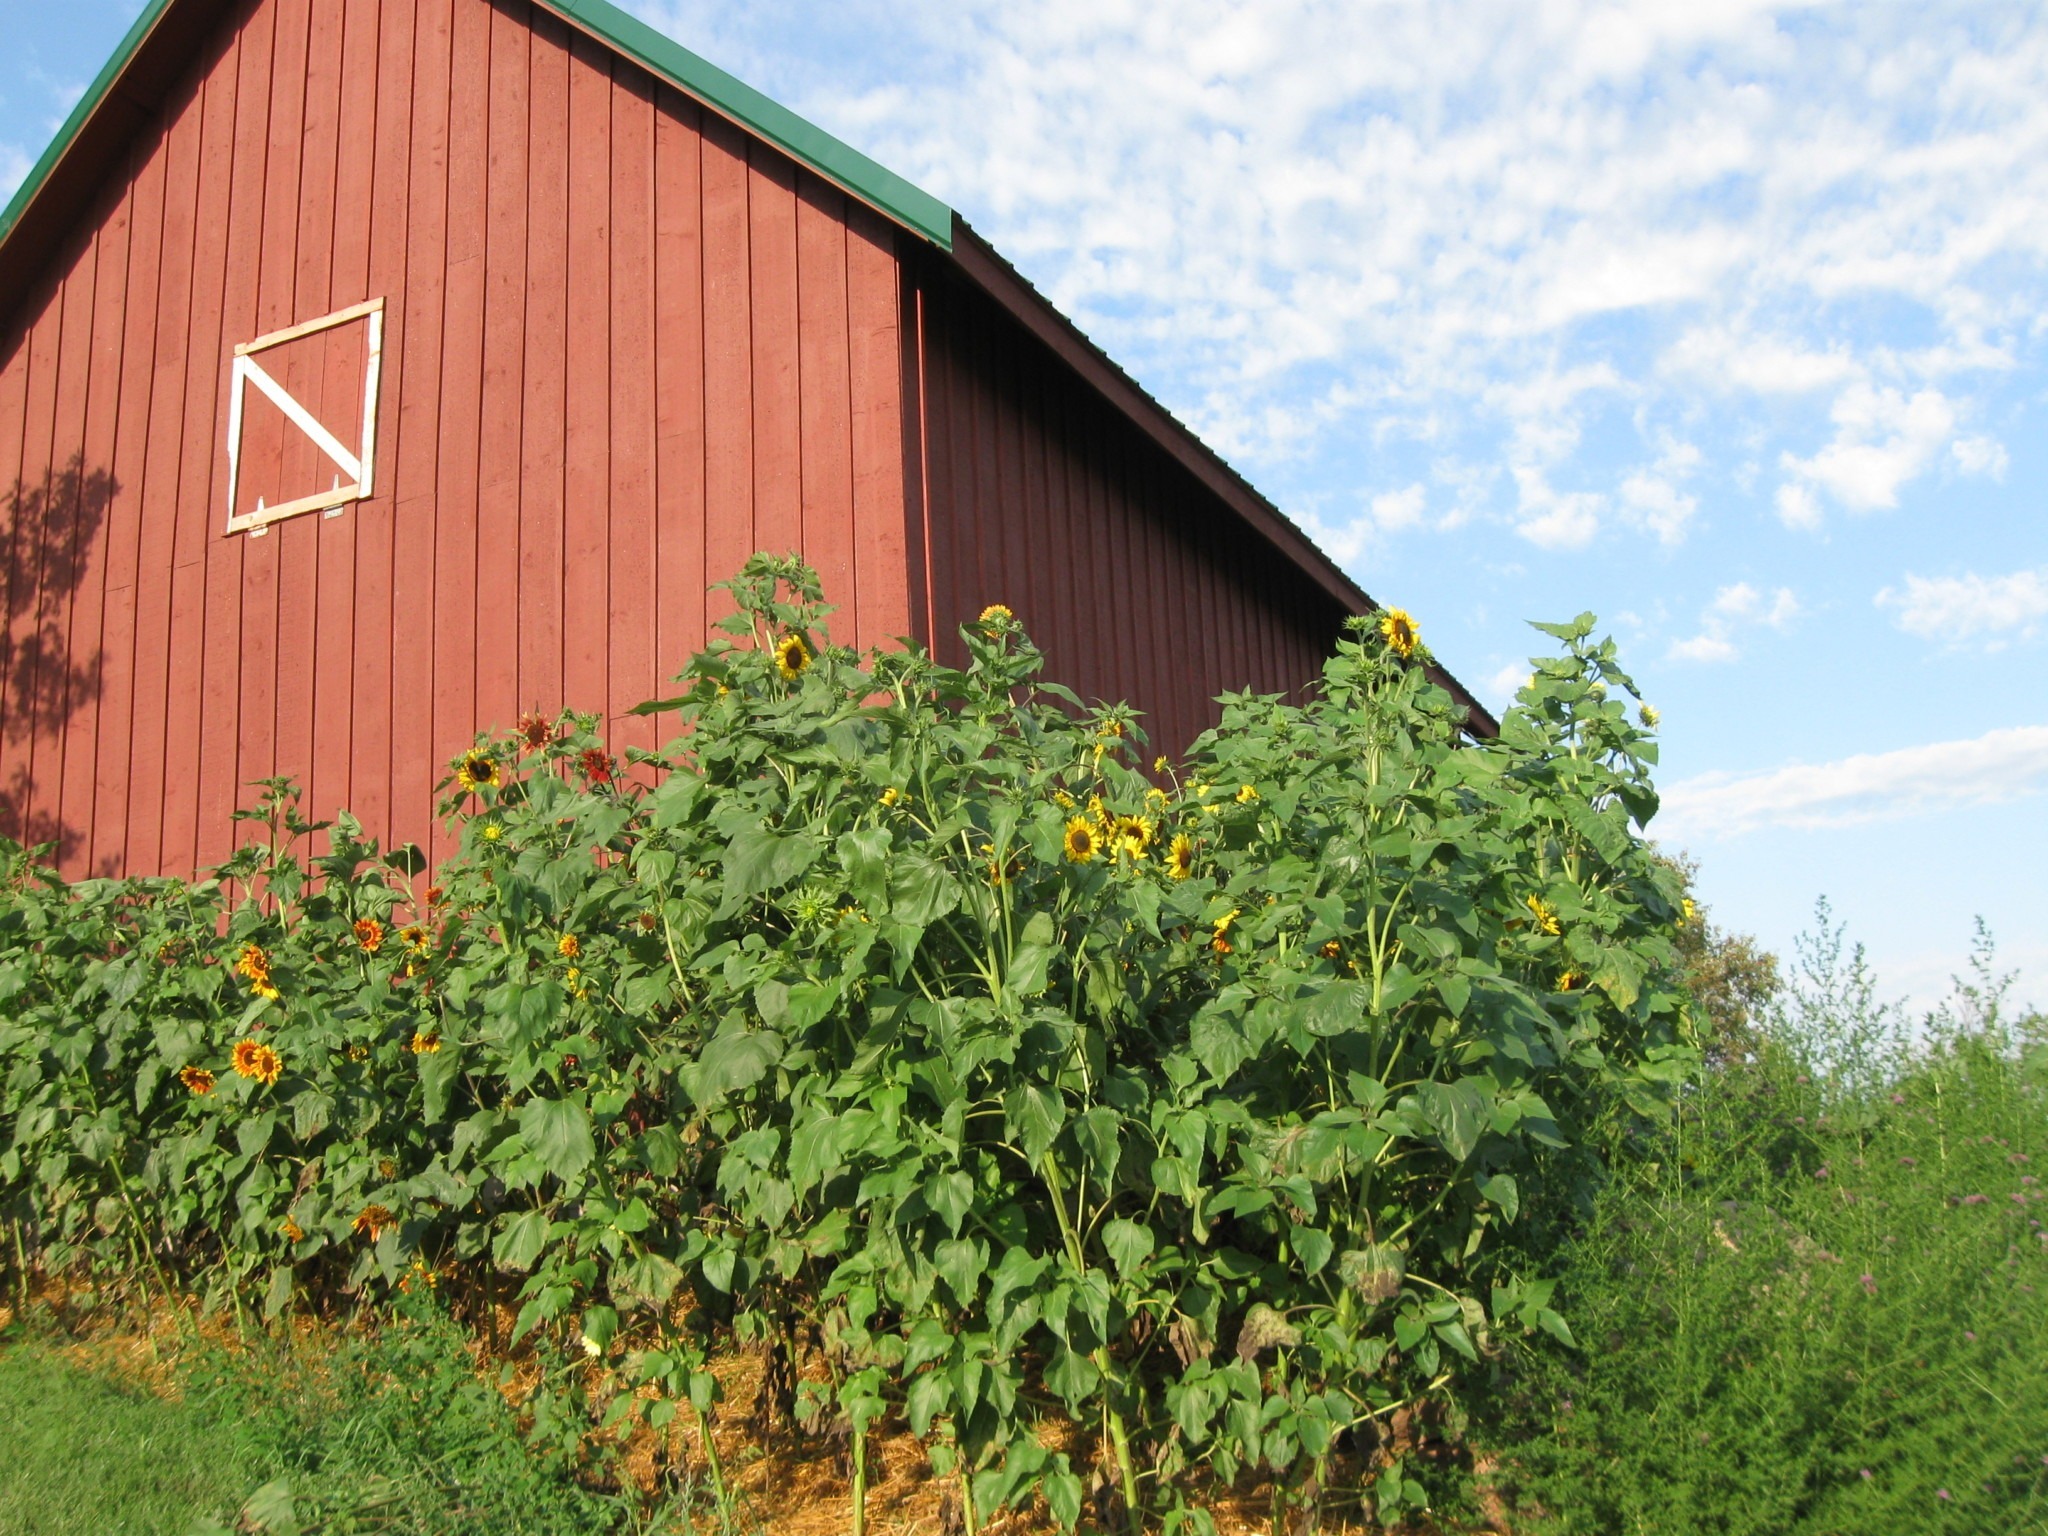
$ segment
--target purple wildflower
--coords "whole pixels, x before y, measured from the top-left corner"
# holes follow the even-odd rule
[[[1865,1273],[1859,1277],[1859,1282],[1869,1296],[1875,1297],[1877,1293],[1877,1284],[1873,1274]],[[1869,1475],[1866,1470],[1865,1476]]]

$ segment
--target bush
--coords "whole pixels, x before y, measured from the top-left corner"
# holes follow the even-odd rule
[[[614,760],[586,717],[535,720],[464,755],[444,788],[461,851],[428,885],[410,849],[383,856],[349,817],[313,829],[278,782],[252,817],[264,833],[209,882],[59,882],[18,854],[0,932],[6,1207],[52,1267],[96,1258],[285,1306],[386,1289],[424,1270],[519,1281],[517,1330],[581,1340],[616,1419],[712,1412],[711,1339],[728,1334],[770,1349],[770,1407],[843,1416],[860,1507],[866,1429],[898,1413],[982,1512],[1040,1496],[1071,1527],[1085,1498],[1081,1468],[1041,1445],[1037,1424],[1064,1415],[1104,1447],[1098,1509],[1185,1523],[1184,1474],[1266,1468],[1317,1496],[1338,1452],[1416,1402],[1457,1403],[1488,1378],[1505,1334],[1567,1333],[1539,1264],[1548,1232],[1590,1193],[1604,1147],[1658,1116],[1690,1069],[1672,941],[1680,889],[1636,833],[1654,811],[1649,744],[1623,709],[1630,683],[1582,617],[1490,744],[1464,744],[1449,697],[1429,683],[1404,614],[1356,629],[1306,705],[1236,696],[1179,770],[1146,772],[1136,720],[1037,680],[1040,658],[1005,609],[964,628],[969,667],[819,648],[816,579],[793,563],[757,557],[730,586],[739,610],[669,701],[683,731],[666,751]],[[1423,1495],[1393,1466],[1373,1486],[1387,1517]],[[807,1340],[817,1369],[798,1397],[793,1359]]]
[[[2048,1029],[2038,1017],[2006,1020],[1988,970],[1917,1034],[1879,1005],[1860,954],[1848,961],[1824,914],[1789,1007],[1755,1038],[1753,1054],[1709,1074],[1643,1163],[1604,1192],[1588,1230],[1559,1261],[1584,1354],[1525,1360],[1515,1394],[1490,1428],[1535,1531],[1764,1533],[2048,1531],[2048,1190]]]

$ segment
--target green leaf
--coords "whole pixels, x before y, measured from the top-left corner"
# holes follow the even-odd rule
[[[1027,1162],[1036,1170],[1064,1124],[1064,1102],[1057,1092],[1035,1085],[1021,1084],[1011,1090],[1005,1101],[1007,1135],[1021,1147]]]
[[[1499,1207],[1505,1219],[1512,1223],[1519,1213],[1519,1196],[1518,1187],[1513,1176],[1502,1173],[1488,1176],[1477,1180],[1477,1187],[1482,1197]]]
[[[495,1237],[493,1244],[493,1254],[499,1266],[519,1271],[528,1271],[544,1249],[549,1235],[550,1223],[545,1213],[537,1210],[529,1210],[506,1218]]]
[[[1576,1342],[1564,1318],[1554,1310],[1546,1307],[1538,1309],[1536,1316],[1538,1325],[1567,1347],[1577,1349]]]
[[[1490,1083],[1485,1088],[1479,1085],[1487,1080],[1465,1079],[1454,1083],[1429,1082],[1416,1089],[1416,1099],[1426,1120],[1446,1152],[1455,1160],[1462,1163],[1472,1154],[1487,1124],[1491,1101]]]
[[[973,1183],[967,1174],[958,1171],[934,1174],[926,1180],[923,1189],[926,1204],[947,1223],[949,1232],[956,1235],[973,1203]]]
[[[782,889],[810,868],[820,852],[816,840],[806,834],[780,835],[757,826],[743,829],[728,843],[725,859],[724,911],[736,910],[743,900]]]
[[[1096,1106],[1074,1120],[1072,1124],[1075,1141],[1092,1175],[1098,1178],[1106,1178],[1113,1175],[1118,1162],[1120,1117],[1115,1109],[1105,1106]]]
[[[1129,1281],[1142,1267],[1154,1250],[1154,1236],[1151,1229],[1136,1222],[1120,1218],[1105,1224],[1101,1236],[1104,1251],[1110,1256],[1122,1278]]]
[[[1313,1277],[1329,1262],[1334,1249],[1334,1242],[1326,1231],[1294,1224],[1290,1229],[1290,1243],[1304,1273]]]
[[[578,1099],[531,1099],[519,1109],[520,1134],[528,1149],[545,1162],[549,1171],[569,1184],[593,1163],[596,1150],[588,1111]]]

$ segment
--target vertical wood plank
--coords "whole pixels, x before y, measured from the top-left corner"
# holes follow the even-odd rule
[[[849,199],[846,204],[850,225],[846,239],[849,323],[850,427],[855,623],[851,642],[864,651],[913,634],[905,462],[905,400],[903,392],[903,339],[899,321],[901,277],[888,225],[878,215]]]
[[[757,143],[749,146],[748,202],[751,274],[754,485],[754,530],[758,548],[777,555],[801,549],[802,460],[798,334],[795,167],[779,153]]]
[[[757,545],[754,511],[754,465],[751,265],[749,248],[747,141],[742,132],[711,113],[704,113],[701,151],[705,438],[705,576],[712,582],[733,576]],[[704,620],[709,626],[733,610],[729,593],[708,594]]]
[[[446,282],[443,319],[438,468],[434,513],[434,617],[432,631],[433,769],[437,769],[470,742],[476,729],[476,683],[478,656],[478,468],[484,337],[491,8],[463,0],[455,7],[450,76]],[[432,847],[437,858],[450,851],[445,829],[436,827]]]
[[[433,650],[436,635],[434,561],[446,290],[449,210],[449,86],[453,44],[452,0],[418,0],[414,13],[413,96],[405,284],[404,382],[400,399],[393,544],[391,673],[391,835],[394,843],[430,844],[434,823],[432,799],[417,787],[439,781],[431,705]]]
[[[245,666],[269,663],[266,655],[248,663],[244,589],[246,536],[224,534],[227,482],[223,435],[214,445],[212,491],[199,517],[205,552],[206,585],[200,698],[197,863],[205,867],[225,861],[236,843],[232,813],[242,801],[241,710]],[[263,220],[270,127],[270,68],[273,56],[273,11],[258,7],[239,34],[234,57],[235,117],[230,173],[221,321],[223,338],[235,343],[260,334],[257,298],[263,259]],[[229,364],[224,357],[215,360],[224,382]]]
[[[564,543],[564,690],[568,708],[603,711],[608,702],[609,598],[611,258],[611,56],[577,33],[573,41],[570,69],[569,264]]]
[[[394,607],[395,488],[402,422],[399,406],[409,384],[405,373],[411,297],[406,283],[415,26],[412,0],[379,0],[375,106],[373,165],[367,211],[367,296],[387,299],[379,401],[376,493],[349,513],[356,534],[352,637],[348,657],[352,668],[349,805],[371,835],[388,847],[393,841],[391,779],[394,698],[391,660],[395,652]]]
[[[806,172],[796,188],[797,312],[801,510],[799,546],[820,578],[827,602],[840,609],[828,622],[829,637],[839,644],[852,644],[858,631],[853,493],[851,332],[847,280],[846,196]]]
[[[529,89],[528,239],[520,477],[518,689],[521,706],[552,717],[563,708],[564,488],[569,263],[569,34],[559,22],[535,10]]]
[[[650,81],[637,70],[617,70],[612,93],[611,198],[613,213],[610,392],[611,461],[610,604],[611,623],[607,735],[613,750],[654,745],[653,721],[625,713],[655,695],[656,463],[654,249],[654,97]]]
[[[656,666],[659,681],[674,679],[704,642],[705,450],[703,267],[699,108],[674,91],[664,91],[658,100],[655,121],[655,356],[657,553]]]
[[[223,459],[227,346],[223,326],[238,88],[232,49],[209,72],[196,108],[201,114],[201,153],[186,366],[185,413],[172,557],[169,661],[163,777],[163,841],[159,867],[168,875],[189,876],[197,870],[204,670],[206,662],[206,557],[214,527],[210,515],[216,467]]]
[[[522,8],[490,10],[488,148],[482,398],[478,480],[482,491],[477,509],[476,632],[470,642],[476,657],[475,725],[482,730],[510,729],[519,714],[520,525],[523,514],[520,486],[527,239],[526,215],[529,129],[529,26]]]

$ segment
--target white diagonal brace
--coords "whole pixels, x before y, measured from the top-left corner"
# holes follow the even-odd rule
[[[356,456],[248,355],[236,357],[234,364],[235,371],[252,382],[339,467],[355,482],[362,479],[361,463]]]

